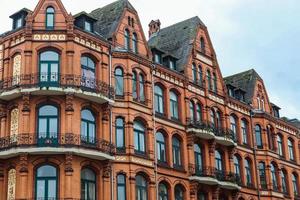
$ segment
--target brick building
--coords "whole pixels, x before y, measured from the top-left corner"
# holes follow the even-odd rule
[[[270,102],[262,79],[253,69],[223,78],[207,28],[197,16],[161,29],[159,19],[149,23],[149,41],[145,37],[137,11],[127,0],[120,0],[88,13],[83,11],[75,15],[68,14],[60,0],[40,0],[34,10],[23,9],[10,16],[13,22],[12,30],[0,35],[0,200],[58,199],[111,200],[255,200],[300,199],[300,189],[299,121],[280,118],[279,107]]]

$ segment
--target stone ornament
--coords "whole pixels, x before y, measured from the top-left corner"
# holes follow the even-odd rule
[[[16,170],[14,169],[10,169],[8,173],[8,191],[7,200],[15,200],[15,196],[16,182]]]

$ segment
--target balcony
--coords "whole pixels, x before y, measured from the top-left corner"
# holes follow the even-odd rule
[[[207,140],[211,139],[215,139],[217,143],[227,146],[235,146],[237,145],[236,141],[237,141],[235,137],[234,138],[234,133],[230,130],[216,128],[212,123],[203,121],[196,121],[189,119],[187,119],[187,132],[195,134],[198,137],[202,139],[207,139]]]
[[[87,140],[79,135],[71,133],[61,134],[40,134],[38,138],[36,135],[38,134],[29,134],[21,134],[0,138],[0,159],[5,159],[17,156],[23,153],[27,153],[33,155],[49,155],[64,154],[68,152],[80,156],[98,160],[114,160],[115,148],[113,144],[109,142],[102,139],[95,139],[95,138]]]
[[[4,79],[0,84],[0,99],[8,101],[15,98],[20,97],[23,92],[29,92],[33,95],[63,95],[67,93],[73,93],[74,95],[84,99],[87,99],[99,103],[103,103],[109,101],[113,102],[114,96],[114,88],[110,86],[106,83],[102,81],[93,78],[89,78],[72,74],[67,74],[49,73],[47,74],[30,74],[18,76],[14,76],[9,78]]]

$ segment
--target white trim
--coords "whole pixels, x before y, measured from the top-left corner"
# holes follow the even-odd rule
[[[233,183],[226,181],[218,181],[217,179],[210,177],[191,176],[189,178],[190,180],[194,180],[204,184],[211,185],[218,185],[222,188],[229,189],[236,189],[240,190],[241,188],[241,187],[234,183]]]

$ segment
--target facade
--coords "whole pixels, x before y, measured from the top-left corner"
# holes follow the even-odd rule
[[[280,118],[279,107],[270,102],[262,78],[252,69],[223,79],[207,28],[197,16],[162,29],[159,19],[149,24],[149,41],[145,37],[136,9],[126,0],[119,0],[89,13],[83,12],[74,15],[68,14],[60,0],[40,0],[34,10],[23,9],[12,15],[13,29],[0,36],[0,200],[52,200],[56,199],[109,200],[258,200],[300,199],[300,188],[299,121]]]

